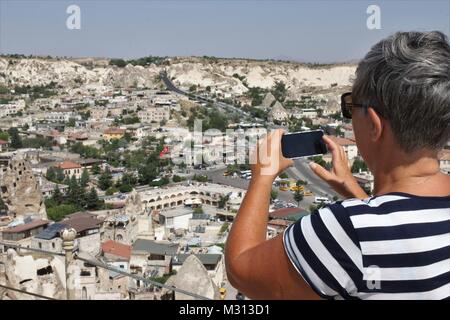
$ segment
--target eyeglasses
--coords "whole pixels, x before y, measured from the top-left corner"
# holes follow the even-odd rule
[[[352,119],[352,108],[363,108],[367,107],[361,104],[356,104],[352,102],[352,93],[350,92],[346,92],[348,93],[344,93],[341,97],[341,109],[343,117],[347,118],[348,119]]]

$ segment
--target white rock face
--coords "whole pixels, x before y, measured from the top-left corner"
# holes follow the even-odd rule
[[[297,63],[262,61],[233,60],[219,59],[218,62],[209,62],[205,59],[195,58],[186,58],[174,60],[168,69],[169,76],[178,84],[185,87],[192,85],[197,85],[203,87],[209,86],[218,88],[224,91],[236,94],[242,94],[248,90],[243,83],[244,80],[250,87],[259,87],[267,89],[273,87],[276,81],[280,81],[284,82],[290,91],[296,91],[306,86],[312,86],[322,88],[329,88],[333,85],[340,86],[346,86],[351,85],[351,81],[356,69],[356,65],[351,64],[345,65],[332,65],[321,67],[310,67],[303,64]],[[232,76],[236,74],[242,79]]]
[[[155,83],[155,77],[160,73],[160,68],[154,65],[147,67],[127,65],[126,67],[122,68],[111,66],[99,66],[90,68],[72,61],[63,59],[36,59],[38,58],[24,59],[0,58],[0,85],[14,86],[17,85],[45,85],[54,82],[65,87],[82,86],[92,87],[92,85],[97,86],[117,86],[126,87],[136,85],[142,87],[153,87]]]
[[[157,76],[164,67],[175,83],[185,88],[194,85],[204,88],[208,87],[235,95],[241,95],[248,90],[244,83],[251,87],[272,88],[276,81],[281,81],[285,83],[291,95],[301,91],[305,87],[329,88],[333,86],[349,86],[356,69],[355,64],[329,65],[321,67],[311,67],[301,63],[234,59],[219,59],[212,61],[210,59],[190,57],[184,58],[171,58],[169,66],[159,66],[152,64],[146,67],[129,65],[123,68],[110,66],[106,63],[93,63],[91,67],[66,59],[52,59],[30,58],[17,59],[2,57],[0,61],[0,85],[48,85],[51,81],[68,88],[78,87],[99,89],[105,86],[125,87],[134,86],[151,88],[158,85]]]

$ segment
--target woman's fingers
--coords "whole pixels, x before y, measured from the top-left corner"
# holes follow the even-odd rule
[[[334,180],[335,176],[335,175],[331,173],[320,165],[314,162],[310,162],[309,165],[312,170],[318,177],[327,182]]]

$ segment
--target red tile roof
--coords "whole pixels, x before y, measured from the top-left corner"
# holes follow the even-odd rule
[[[281,219],[273,219],[268,221],[268,225],[276,226],[287,227],[294,222],[290,221],[289,221]]]
[[[18,233],[23,232],[34,229],[39,227],[48,225],[50,222],[46,220],[36,220],[29,223],[16,226],[16,227],[11,228],[1,231],[4,233]]]
[[[305,209],[296,207],[297,208],[284,208],[276,210],[270,213],[270,217],[276,218],[280,218],[294,215],[307,213],[307,211]]]
[[[8,142],[0,139],[0,145],[8,144]]]
[[[107,253],[124,258],[128,260],[130,259],[132,248],[130,245],[126,245],[112,240],[105,241],[107,242],[102,243],[102,251],[103,253]]]
[[[70,161],[65,161],[56,165],[55,167],[63,169],[78,169],[82,167],[77,163]]]
[[[335,142],[342,146],[350,145],[354,145],[356,144],[355,141],[345,138],[329,135],[329,138],[333,140]]]

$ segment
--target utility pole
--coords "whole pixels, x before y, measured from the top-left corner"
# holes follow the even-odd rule
[[[73,228],[68,229],[64,229],[61,233],[61,237],[63,241],[63,248],[65,252],[65,264],[66,286],[66,300],[75,300],[74,275],[69,272],[71,268],[70,267],[73,262],[73,257],[74,241],[77,234],[76,230]]]

